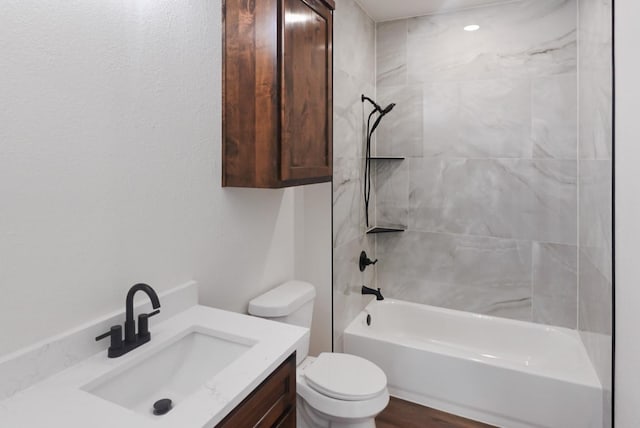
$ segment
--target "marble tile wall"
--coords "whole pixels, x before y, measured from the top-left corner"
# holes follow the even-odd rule
[[[354,0],[336,0],[336,9],[334,15],[334,150],[333,207],[333,325],[334,351],[342,350],[342,335],[345,328],[370,300],[361,296],[360,287],[364,284],[372,286],[375,282],[375,270],[368,268],[366,275],[359,272],[358,261],[360,251],[365,250],[374,256],[374,240],[365,235],[362,180],[364,162],[363,155],[363,117],[365,113],[360,97],[362,93],[375,97],[375,24]]]
[[[334,215],[334,349],[342,350],[342,331],[369,300],[358,293],[362,284],[381,286],[386,296],[469,311],[578,329],[605,389],[603,426],[610,426],[611,404],[612,235],[611,216],[612,139],[611,0],[528,0],[455,12],[374,24],[353,0],[338,0],[335,16]],[[405,156],[407,160],[375,163],[373,217],[376,224],[406,226],[406,233],[365,236],[362,191],[364,109],[359,99],[361,93],[374,94],[380,104],[398,103],[377,132],[376,155]],[[364,276],[357,268],[357,257],[362,248],[381,261]],[[480,31],[470,33],[461,30],[466,24],[480,24]]]
[[[578,207],[577,122],[577,0],[525,0],[512,3],[382,23],[377,24],[377,99],[382,104],[397,102],[397,106],[383,122],[377,137],[376,154],[408,157],[404,162],[377,163],[375,221],[380,225],[399,224],[407,227],[407,232],[377,237],[377,284],[388,296],[440,306],[573,328],[577,327],[577,211]],[[467,24],[480,24],[479,32],[462,31]]]
[[[579,0],[579,72],[578,91],[579,95],[578,148],[579,227],[578,278],[578,327],[588,352],[605,391],[603,404],[604,426],[611,427],[611,386],[613,261],[612,256],[612,155],[613,151],[612,138],[613,103],[612,90],[612,0]]]

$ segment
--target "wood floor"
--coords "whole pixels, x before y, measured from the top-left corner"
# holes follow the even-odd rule
[[[377,428],[493,428],[492,426],[477,422],[467,419],[398,399],[392,397],[388,406],[376,419]]]

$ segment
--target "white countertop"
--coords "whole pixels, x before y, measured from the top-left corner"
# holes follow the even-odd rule
[[[157,325],[151,324],[152,340],[120,358],[108,359],[106,351],[95,355],[51,377],[0,402],[0,427],[13,428],[59,427],[72,428],[98,427],[143,428],[187,428],[214,427],[294,351],[308,341],[309,330],[302,328],[202,306],[194,306]],[[119,371],[134,365],[167,346],[177,336],[196,325],[221,334],[246,337],[256,342],[249,350],[211,379],[203,379],[203,386],[179,403],[166,415],[159,417],[143,415],[110,402],[83,390],[83,387],[114,370]]]

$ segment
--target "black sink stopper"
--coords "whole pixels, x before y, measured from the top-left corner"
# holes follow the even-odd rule
[[[153,404],[153,409],[154,407],[153,414],[156,415],[163,415],[169,412],[172,408],[172,400],[167,398],[163,399],[161,399],[157,401]]]

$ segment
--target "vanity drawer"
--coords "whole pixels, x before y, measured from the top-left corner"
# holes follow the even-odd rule
[[[280,427],[286,428],[295,427],[296,413],[295,405],[296,401],[296,356],[295,352],[282,364],[216,427],[220,428],[257,427],[263,428]]]

